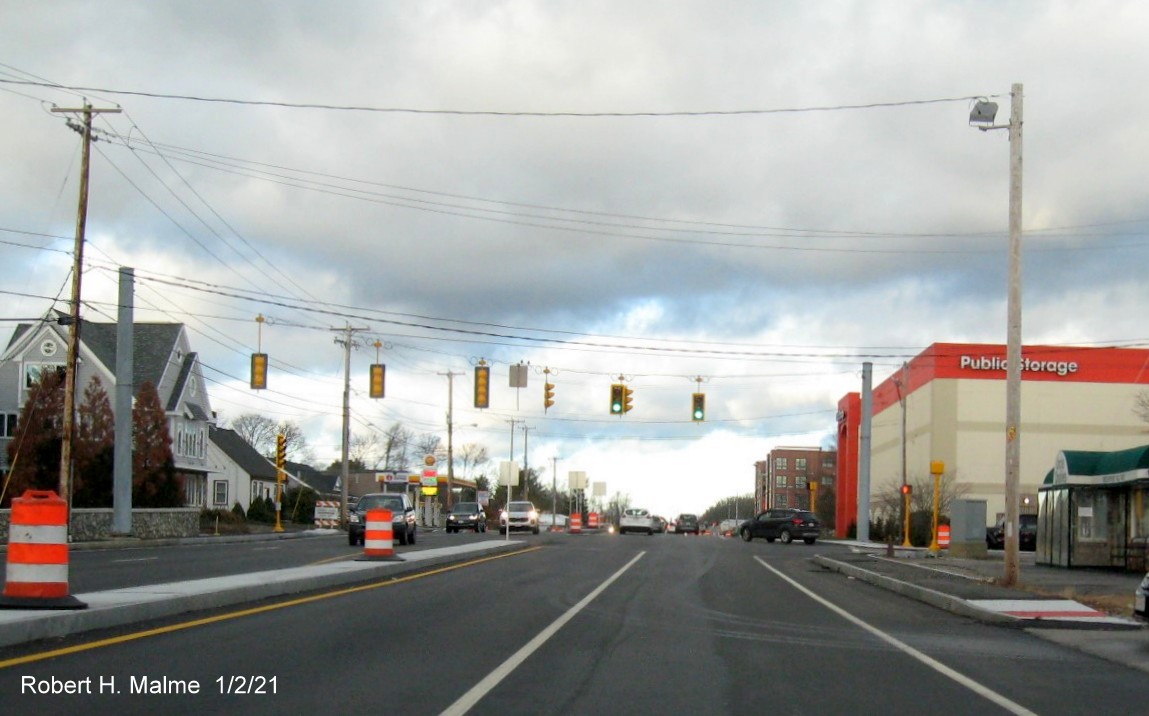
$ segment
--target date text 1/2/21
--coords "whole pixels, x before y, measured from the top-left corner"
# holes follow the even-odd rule
[[[220,694],[258,695],[277,694],[277,676],[269,677],[258,675],[252,676],[218,676],[216,680]]]

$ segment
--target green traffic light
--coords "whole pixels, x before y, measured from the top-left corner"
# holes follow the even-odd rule
[[[695,420],[703,420],[704,416],[704,412],[700,409],[696,409],[693,415]]]

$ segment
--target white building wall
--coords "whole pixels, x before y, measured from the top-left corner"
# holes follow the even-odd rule
[[[928,477],[930,461],[941,460],[946,464],[946,480],[956,480],[965,490],[964,498],[987,500],[987,518],[991,521],[1004,512],[1005,416],[1005,381],[996,380],[961,380],[945,379],[932,381],[908,396],[906,439],[907,473],[911,482]],[[1112,451],[1149,444],[1149,426],[1132,412],[1136,396],[1146,389],[1144,385],[1047,381],[1022,381],[1020,495],[1034,498],[1060,450]],[[901,483],[901,409],[897,402],[873,417],[871,494],[883,492]]]

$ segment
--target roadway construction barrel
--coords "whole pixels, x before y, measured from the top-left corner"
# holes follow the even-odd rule
[[[394,553],[393,544],[393,528],[392,524],[393,514],[391,509],[376,508],[367,510],[365,517],[364,550],[361,560],[398,560]]]
[[[13,498],[10,518],[5,587],[0,600],[0,609],[82,609],[88,606],[69,594],[68,513],[67,503],[51,490],[27,490],[21,497]]]
[[[573,534],[581,533],[582,529],[582,518],[581,513],[574,513],[570,516],[569,527],[569,532]]]
[[[949,525],[938,525],[938,536],[937,541],[940,548],[945,549],[949,547],[950,543],[951,531]]]
[[[597,512],[593,512],[588,514],[588,521],[587,525],[588,529],[595,530],[599,529],[599,516]]]

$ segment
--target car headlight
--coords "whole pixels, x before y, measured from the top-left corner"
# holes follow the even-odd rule
[[[528,518],[533,521],[537,521],[538,517],[538,512],[534,510],[530,510],[528,514]]]
[[[358,514],[353,512],[349,516],[349,523],[356,524],[360,523],[360,519]]]

